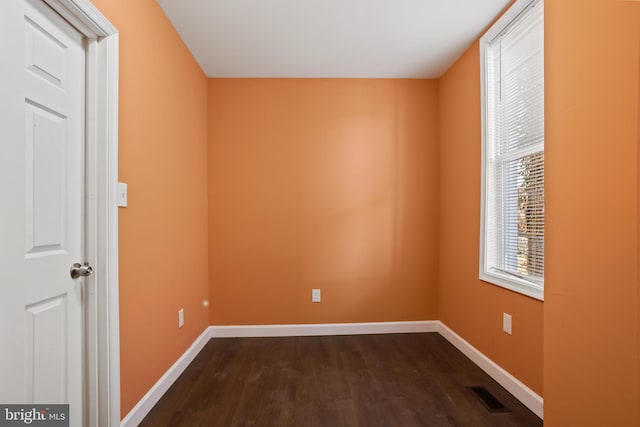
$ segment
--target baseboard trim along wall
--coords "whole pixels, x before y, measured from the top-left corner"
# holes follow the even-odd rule
[[[536,393],[473,346],[457,334],[443,323],[438,321],[439,325],[438,332],[453,345],[503,387],[526,406],[539,417],[543,420],[543,398]]]
[[[121,422],[121,427],[136,427],[144,418],[182,373],[210,339],[221,338],[244,337],[312,336],[335,335],[347,335],[436,332],[440,334],[539,417],[543,419],[543,398],[502,368],[440,321],[428,321],[385,322],[314,324],[210,326],[197,338],[191,346],[156,383]]]
[[[121,427],[137,427],[155,405],[204,347],[210,339],[210,328],[207,328],[194,342],[186,351],[166,372],[131,410],[121,421]]]
[[[407,321],[403,322],[383,322],[316,324],[259,325],[210,326],[209,330],[212,338],[235,337],[268,337],[291,336],[356,335],[372,334],[407,333],[438,332],[438,321]]]

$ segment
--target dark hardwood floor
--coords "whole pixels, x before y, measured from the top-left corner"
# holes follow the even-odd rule
[[[411,334],[264,338],[232,338],[211,340],[143,421],[140,426],[294,426],[299,427],[324,426],[328,427],[419,426],[541,426],[543,422],[437,333]],[[468,387],[484,385],[510,412],[491,413]]]

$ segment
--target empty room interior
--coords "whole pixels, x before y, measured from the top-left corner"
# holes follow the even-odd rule
[[[138,424],[193,358],[211,343],[236,342],[234,337],[353,335],[364,341],[369,334],[422,333],[451,342],[549,426],[640,426],[639,156],[640,122],[640,2],[605,0],[544,0],[544,206],[544,273],[532,283],[533,293],[499,285],[480,275],[485,228],[484,201],[483,132],[487,131],[484,86],[482,36],[517,1],[463,1],[452,10],[439,1],[252,1],[91,0],[119,31],[119,96],[118,181],[128,184],[128,205],[119,209],[120,415],[125,426]],[[447,27],[471,28],[461,40],[449,44]],[[443,45],[449,46],[434,67],[426,59]],[[189,13],[206,4],[220,16]],[[413,68],[395,67],[411,55]],[[196,28],[212,36],[198,39]],[[426,60],[415,57],[420,48]]]

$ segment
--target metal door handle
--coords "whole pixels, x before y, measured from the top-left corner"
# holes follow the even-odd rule
[[[70,274],[73,279],[75,279],[79,277],[85,277],[89,276],[93,273],[93,269],[89,264],[85,262],[82,266],[80,263],[74,263],[71,268],[70,270]]]

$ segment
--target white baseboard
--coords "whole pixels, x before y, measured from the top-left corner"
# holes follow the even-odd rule
[[[473,346],[457,334],[443,323],[439,321],[439,333],[466,356],[515,397],[539,417],[543,420],[543,398],[536,393]]]
[[[244,325],[222,326],[209,326],[211,338],[246,337],[270,337],[293,336],[311,336],[344,335],[382,334],[393,333],[410,333],[437,332],[439,325],[439,321],[401,321],[397,322],[340,323],[322,324],[296,324],[274,325]]]
[[[261,325],[210,326],[197,338],[191,346],[159,380],[121,422],[121,427],[136,427],[197,355],[211,338],[250,337],[311,336],[374,334],[438,332],[453,345],[538,416],[543,419],[543,398],[494,362],[440,321],[419,321],[313,324]]]
[[[153,386],[121,421],[120,427],[137,427],[145,417],[176,380],[199,353],[210,339],[208,327],[194,342],[185,352]]]

